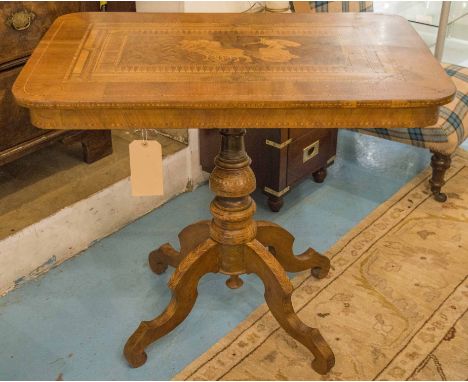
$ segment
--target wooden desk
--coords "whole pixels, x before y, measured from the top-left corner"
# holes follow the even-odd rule
[[[244,146],[243,136],[246,128],[424,127],[436,123],[439,106],[450,102],[456,89],[412,27],[402,17],[374,14],[118,14],[77,13],[59,18],[48,31],[17,80],[13,89],[17,102],[30,109],[33,125],[49,129],[185,128],[221,128],[222,142],[210,180],[210,188],[216,195],[210,207],[213,219],[192,224],[180,233],[180,252],[166,244],[151,253],[149,259],[151,269],[157,273],[164,272],[169,264],[177,268],[168,284],[174,295],[167,309],[156,319],[142,322],[125,346],[124,353],[131,366],[137,367],[145,363],[147,346],[173,329],[188,315],[196,299],[198,280],[207,272],[218,272],[228,275],[227,285],[235,289],[243,284],[239,274],[256,273],[265,284],[265,298],[272,313],[285,330],[315,355],[312,365],[317,372],[324,374],[334,365],[334,355],[318,330],[307,326],[298,319],[291,302],[292,286],[285,272],[296,272],[308,269],[318,278],[324,277],[329,271],[329,260],[311,249],[295,257],[292,251],[294,237],[281,227],[269,222],[253,220],[256,205],[249,195],[255,188],[255,180]]]

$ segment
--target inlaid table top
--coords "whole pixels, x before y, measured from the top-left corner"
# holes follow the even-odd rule
[[[454,96],[455,88],[425,44],[406,20],[397,16],[374,14],[153,14],[143,13],[75,13],[58,18],[38,46],[14,85],[13,92],[18,102],[31,110],[32,121],[36,126],[49,129],[156,128],[195,127],[199,128],[310,127],[422,127],[436,123],[439,106],[448,103]]]

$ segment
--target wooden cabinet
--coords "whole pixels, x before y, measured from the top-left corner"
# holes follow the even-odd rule
[[[252,161],[252,167],[257,179],[257,185],[268,197],[268,203],[272,211],[279,211],[283,204],[283,196],[298,182],[309,176],[313,176],[315,181],[321,183],[326,178],[326,169],[334,160],[336,154],[337,134],[337,129],[249,129],[245,137],[246,150]],[[220,141],[220,136],[217,130],[201,130],[199,134],[201,158],[201,164],[204,171],[211,172],[214,167],[213,161],[218,152]]]
[[[44,134],[46,132],[32,126],[29,121],[29,115],[27,110],[16,105],[10,90],[22,67],[16,67],[11,69],[0,72],[0,122],[0,151],[4,151],[10,148],[21,144],[21,143]]]
[[[81,2],[65,1],[63,2],[0,2],[0,151],[0,165],[4,164],[52,143],[58,140],[69,141],[81,141],[83,148],[83,156],[85,161],[91,163],[113,152],[110,131],[96,131],[92,132],[72,131],[52,131],[37,129],[30,123],[28,111],[16,104],[11,93],[11,88],[19,72],[33,50],[52,23],[58,16],[69,13],[84,11],[99,11],[99,2]],[[110,2],[107,11],[135,11],[135,6],[134,2]]]

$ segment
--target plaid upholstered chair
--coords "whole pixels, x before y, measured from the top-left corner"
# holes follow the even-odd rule
[[[444,184],[444,176],[451,163],[451,156],[468,135],[468,69],[457,65],[442,64],[446,72],[452,79],[457,89],[455,98],[451,103],[440,108],[439,119],[436,125],[428,127],[411,129],[404,128],[398,129],[358,129],[359,132],[428,149],[432,152],[431,165],[433,170],[430,182],[433,195],[437,201],[444,202],[448,197],[440,190]],[[297,12],[373,12],[372,2],[360,1],[343,2],[337,1],[300,1],[291,3],[291,11]]]

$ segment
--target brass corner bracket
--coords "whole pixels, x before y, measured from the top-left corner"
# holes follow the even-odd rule
[[[265,192],[272,195],[276,197],[280,197],[282,196],[290,190],[290,186],[287,186],[287,187],[280,191],[276,191],[268,187],[264,187],[264,192]]]
[[[292,142],[292,138],[289,139],[284,142],[280,143],[279,143],[266,139],[265,142],[265,144],[276,148],[281,149],[287,146]]]

